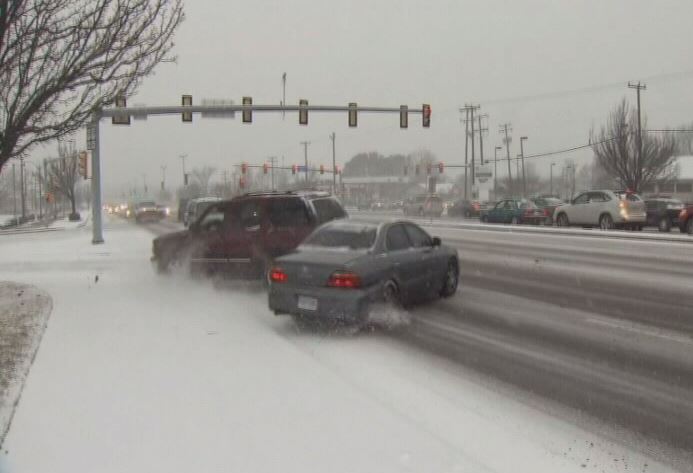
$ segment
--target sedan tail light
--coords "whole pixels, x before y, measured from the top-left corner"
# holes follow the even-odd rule
[[[356,274],[351,272],[334,272],[330,277],[327,282],[327,286],[331,287],[344,288],[357,288],[361,287],[361,281],[360,277]]]
[[[270,280],[275,283],[284,283],[288,281],[288,276],[282,269],[278,267],[275,267],[270,270],[269,275]]]

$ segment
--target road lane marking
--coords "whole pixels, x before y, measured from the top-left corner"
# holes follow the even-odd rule
[[[627,323],[612,321],[593,317],[589,317],[584,320],[591,323],[611,327],[643,335],[651,336],[687,344],[693,344],[693,338],[668,332],[664,330],[660,330],[652,328],[639,324],[631,322]]]

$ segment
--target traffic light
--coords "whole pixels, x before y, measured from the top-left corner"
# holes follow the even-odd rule
[[[349,109],[348,114],[348,126],[351,127],[357,127],[357,103],[353,102],[348,105]]]
[[[264,163],[263,166],[263,174],[268,174],[269,165],[266,163]]]
[[[81,151],[79,154],[79,158],[78,162],[79,174],[84,178],[82,179],[87,179],[88,177],[88,164],[87,159],[88,155],[86,151]]]
[[[242,113],[242,122],[245,123],[252,123],[252,110],[247,109],[249,110],[244,109]],[[243,105],[252,105],[252,98],[250,97],[243,97],[242,102]]]
[[[406,105],[401,105],[400,108],[400,128],[404,129],[408,128],[408,106]]]
[[[423,104],[422,109],[422,123],[423,127],[427,128],[430,127],[431,113],[431,106],[428,104]]]
[[[292,165],[291,169],[292,175],[295,175],[297,172],[297,165],[295,164],[293,165]]]
[[[308,105],[308,100],[304,99],[300,99],[299,102],[299,124],[302,125],[307,125],[308,123],[308,111],[306,108]]]
[[[182,106],[192,106],[192,95],[183,95],[182,98]],[[182,121],[185,122],[192,122],[193,120],[192,112],[182,112]]]
[[[336,165],[335,168],[334,172],[338,175],[341,174],[341,170],[339,165]]]
[[[440,174],[444,173],[444,163],[439,161],[438,168]]]
[[[432,166],[429,162],[426,166],[427,174],[429,175],[431,174]]]
[[[319,168],[319,171],[321,175],[324,174],[325,170],[324,165],[321,164]]]
[[[241,172],[244,176],[247,172],[248,166],[245,162],[241,164]]]
[[[117,114],[112,117],[112,125],[130,125],[130,115],[124,114]],[[115,96],[115,108],[126,108],[127,106],[126,101],[126,97],[122,95]]]

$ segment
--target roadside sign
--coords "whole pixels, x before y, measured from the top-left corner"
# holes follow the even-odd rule
[[[95,128],[93,124],[88,124],[86,128],[86,135],[87,147],[86,145],[87,150],[94,150],[95,148]]]
[[[489,179],[493,177],[492,169],[490,165],[485,164],[481,165],[475,167],[475,176],[481,183],[485,183]]]
[[[235,105],[235,101],[227,99],[202,99],[202,106],[230,106]],[[222,118],[235,119],[235,112],[231,111],[226,112],[202,112],[201,114],[202,118]]]

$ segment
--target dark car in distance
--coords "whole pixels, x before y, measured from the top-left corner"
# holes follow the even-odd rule
[[[160,271],[165,271],[173,264],[188,264],[193,273],[213,273],[242,277],[258,278],[264,275],[274,259],[295,249],[317,226],[334,219],[345,218],[347,214],[339,201],[326,192],[308,191],[250,193],[227,200],[223,200],[212,204],[185,230],[164,235],[154,239],[152,259]]]
[[[292,253],[277,259],[269,273],[270,284],[268,298],[269,308],[277,315],[288,314],[302,321],[321,321],[357,323],[366,323],[373,303],[389,303],[406,305],[439,297],[450,297],[456,292],[459,278],[459,263],[456,249],[441,244],[440,238],[429,236],[420,226],[408,221],[396,221],[377,223],[346,219],[330,222],[320,227],[313,233]]]
[[[485,223],[495,223],[518,224],[528,223],[537,224],[545,222],[546,217],[544,211],[538,208],[533,202],[523,199],[505,199],[500,201],[492,207],[481,212],[481,221]]]
[[[683,203],[679,200],[670,198],[651,198],[645,200],[646,214],[646,224],[649,226],[656,226],[660,232],[669,232],[671,228],[679,226],[679,215],[684,207]]]
[[[462,217],[467,218],[476,217],[480,216],[481,206],[480,202],[462,199],[458,199],[452,203],[452,205],[448,207],[447,211],[448,217]]]

